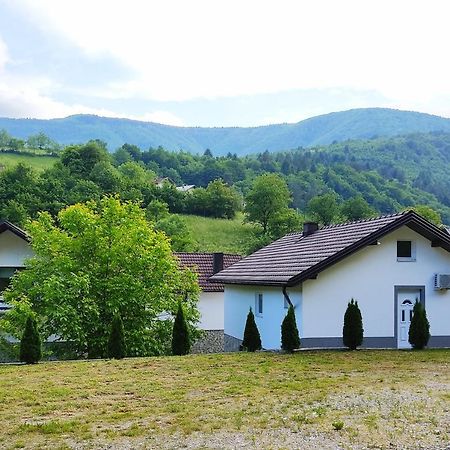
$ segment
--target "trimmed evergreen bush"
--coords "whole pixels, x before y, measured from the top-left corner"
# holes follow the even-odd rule
[[[20,347],[20,356],[19,354],[20,361],[24,362],[28,364],[35,364],[41,359],[42,355],[41,340],[37,328],[36,322],[32,315],[28,316],[24,332],[21,340]]]
[[[282,322],[281,329],[281,347],[284,351],[288,352],[292,352],[296,349],[300,348],[300,339],[298,330],[296,322],[295,313],[294,309],[292,305],[290,305],[286,315]]]
[[[358,346],[362,345],[363,339],[363,327],[362,318],[360,310],[358,306],[358,302],[353,299],[348,303],[348,306],[344,316],[343,335],[343,344],[351,350],[355,350]]]
[[[109,338],[108,343],[108,358],[123,359],[126,354],[126,350],[124,334],[124,329],[122,320],[120,315],[116,314],[113,319],[111,325],[111,329]]]
[[[423,349],[428,343],[430,336],[430,326],[429,322],[427,318],[426,311],[423,305],[416,299],[415,304],[413,308],[413,314],[410,325],[409,329],[408,338],[409,343],[412,345],[413,349]]]
[[[253,352],[262,348],[261,340],[259,331],[256,324],[252,308],[250,308],[245,325],[243,341],[241,346],[243,350]]]
[[[179,302],[177,314],[174,321],[172,339],[172,355],[185,355],[189,353],[190,349],[189,330],[185,319],[184,312],[181,302]]]

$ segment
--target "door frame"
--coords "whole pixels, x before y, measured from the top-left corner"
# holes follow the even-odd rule
[[[425,307],[425,285],[395,285],[394,288],[394,334],[395,348],[399,348],[398,345],[398,295],[400,291],[407,290],[416,290],[420,292],[420,296],[419,300],[423,307]]]

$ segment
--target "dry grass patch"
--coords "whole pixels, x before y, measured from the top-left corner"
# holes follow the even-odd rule
[[[121,361],[91,361],[44,363],[34,366],[0,366],[1,389],[0,394],[0,445],[4,448],[96,448],[114,443],[118,446],[172,448],[194,442],[213,442],[219,436],[228,435],[244,441],[250,445],[277,448],[299,445],[298,439],[304,440],[318,433],[326,440],[345,446],[407,447],[420,442],[426,447],[438,446],[450,440],[450,376],[449,372],[450,350],[434,350],[422,352],[376,351],[340,352],[303,352],[293,355],[268,353],[246,354],[198,355],[179,357],[129,359]]]

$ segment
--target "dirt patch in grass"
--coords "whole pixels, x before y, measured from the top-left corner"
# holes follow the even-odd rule
[[[423,352],[370,351],[346,352],[303,352],[293,355],[265,353],[248,354],[194,355],[179,357],[130,359],[120,361],[90,361],[45,363],[34,366],[0,366],[1,387],[0,392],[0,448],[126,448],[421,448],[445,448],[450,441],[450,350],[433,350]]]

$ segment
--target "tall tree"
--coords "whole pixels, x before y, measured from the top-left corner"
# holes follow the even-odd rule
[[[255,179],[250,190],[245,199],[245,212],[249,221],[260,224],[264,233],[267,233],[270,220],[282,211],[288,208],[290,200],[290,193],[286,183],[279,175],[266,173],[260,176]]]
[[[430,326],[429,322],[427,318],[426,311],[423,305],[422,305],[417,299],[413,308],[413,316],[410,325],[408,335],[408,340],[414,349],[423,349],[428,343],[430,336]]]
[[[47,213],[41,213],[38,219],[30,224],[29,231],[32,237],[32,247],[36,256],[28,262],[28,266],[13,279],[11,288],[5,295],[6,301],[11,304],[27,303],[42,323],[41,328],[44,338],[54,334],[73,344],[74,350],[81,353],[88,352],[90,357],[106,356],[109,326],[115,313],[119,313],[123,321],[128,354],[132,356],[158,354],[169,351],[172,326],[171,319],[161,320],[161,315],[176,311],[179,299],[186,297],[185,308],[186,318],[190,327],[194,327],[199,315],[196,305],[198,293],[198,287],[195,274],[187,270],[181,270],[172,254],[169,242],[165,235],[154,230],[152,225],[145,219],[145,213],[137,203],[120,201],[113,197],[105,197],[99,201],[70,206],[58,213],[58,223]],[[4,320],[8,320],[8,312]]]
[[[363,326],[362,317],[357,300],[356,302],[352,299],[348,304],[347,309],[344,316],[343,337],[343,344],[351,350],[355,350],[358,346],[362,345],[363,339]]]
[[[252,309],[250,308],[246,321],[242,345],[242,348],[247,351],[254,352],[261,349],[262,345],[259,331],[257,327]]]
[[[126,355],[126,351],[123,322],[119,314],[115,314],[112,321],[110,333],[108,341],[108,357],[116,359],[123,359]]]
[[[341,208],[341,212],[344,217],[349,220],[352,221],[363,219],[365,219],[376,216],[377,213],[360,194],[347,200],[342,204]]]
[[[184,312],[183,307],[180,300],[178,304],[178,309],[175,318],[173,326],[172,339],[172,355],[185,355],[189,353],[190,349],[189,329],[186,321]]]
[[[300,348],[300,339],[298,330],[296,322],[295,313],[294,309],[292,305],[290,305],[287,313],[282,323],[281,328],[281,346],[284,351],[288,352],[292,352],[296,349]]]
[[[20,344],[20,352],[19,357],[20,361],[24,362],[28,364],[35,364],[41,359],[42,355],[41,344],[41,340],[37,328],[36,322],[33,316],[30,313],[26,321],[25,329],[22,336]]]
[[[338,218],[339,210],[339,206],[337,200],[336,195],[332,193],[329,193],[313,197],[309,202],[307,208],[308,212],[314,220],[324,225],[328,225]]]

